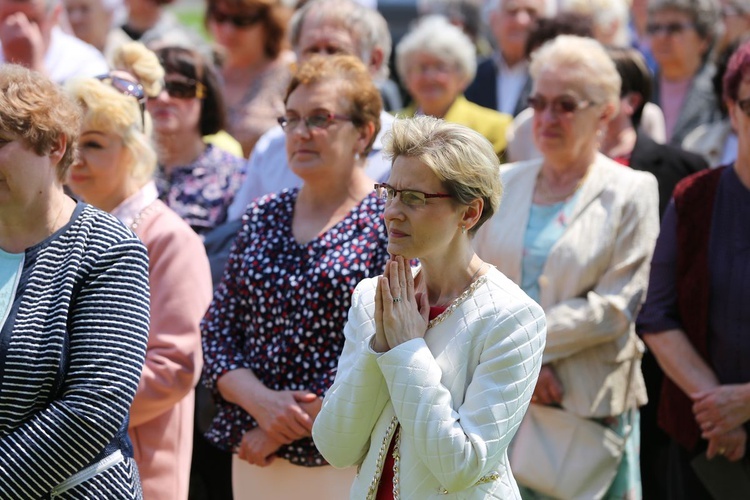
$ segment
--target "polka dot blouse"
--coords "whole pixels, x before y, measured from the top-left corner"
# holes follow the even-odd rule
[[[322,396],[332,383],[344,341],[343,331],[353,290],[360,280],[382,274],[388,257],[386,231],[382,220],[383,202],[373,193],[352,209],[344,219],[316,239],[301,245],[292,236],[292,219],[298,188],[265,196],[249,206],[243,218],[243,225],[229,257],[225,272],[203,321],[204,377],[217,399],[218,413],[205,437],[224,450],[235,451],[244,433],[258,425],[241,407],[223,400],[216,389],[216,382],[225,372],[248,367],[266,387],[276,390],[308,390]],[[326,465],[310,438],[282,446],[276,455],[295,464],[307,466]]]

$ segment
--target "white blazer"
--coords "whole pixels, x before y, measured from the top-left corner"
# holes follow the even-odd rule
[[[377,277],[362,281],[355,290],[345,332],[346,340],[335,381],[327,394],[313,428],[313,438],[319,451],[334,467],[360,466],[351,491],[351,499],[374,499],[391,439],[400,423],[398,471],[394,478],[402,499],[516,499],[521,497],[508,465],[507,448],[525,413],[539,373],[545,336],[545,321],[542,309],[496,269],[491,268],[442,314],[432,321],[424,339],[413,339],[379,355],[369,347],[375,330],[374,305]]]
[[[601,417],[617,415],[634,406],[644,405],[647,399],[639,361],[644,347],[634,330],[634,321],[646,292],[651,258],[659,228],[657,180],[650,173],[635,171],[597,154],[574,205],[569,224],[561,237],[552,247],[539,280],[541,305],[547,317],[548,335],[543,361],[553,365],[564,387],[563,408],[584,417]],[[543,161],[539,159],[505,165],[501,171],[506,191],[499,210],[479,231],[473,243],[481,258],[493,264],[514,282],[520,283],[523,246],[535,184]],[[636,364],[630,390],[624,404],[631,359]]]

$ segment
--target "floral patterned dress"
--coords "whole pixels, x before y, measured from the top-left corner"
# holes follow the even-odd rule
[[[298,190],[298,188],[262,197],[250,205],[243,219],[243,225],[228,260],[224,275],[203,322],[204,376],[217,401],[218,413],[205,437],[222,449],[235,451],[244,433],[257,426],[257,422],[240,407],[222,399],[216,388],[216,381],[227,372],[248,367],[266,387],[275,390],[307,390],[322,396],[332,383],[344,341],[343,332],[353,290],[362,279],[382,274],[387,260],[387,235],[382,219],[384,203],[373,193],[352,209],[346,217],[319,237],[305,244],[298,243],[292,235],[292,221]],[[311,467],[327,465],[309,437],[281,447],[276,455],[294,464]]]

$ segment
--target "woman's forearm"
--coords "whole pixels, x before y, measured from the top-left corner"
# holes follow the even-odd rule
[[[643,339],[656,358],[659,364],[667,376],[684,392],[689,395],[708,390],[720,385],[717,376],[707,363],[700,355],[682,330],[674,329],[654,334],[644,334]]]
[[[263,398],[264,392],[270,391],[255,375],[252,370],[245,368],[240,368],[225,373],[217,382],[217,388],[222,397],[227,401],[241,407],[251,416],[257,419],[257,407],[259,403]]]

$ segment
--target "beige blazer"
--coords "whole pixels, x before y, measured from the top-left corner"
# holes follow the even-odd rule
[[[544,361],[554,367],[564,386],[563,408],[584,417],[601,417],[621,414],[630,407],[646,404],[647,399],[641,371],[637,369],[625,404],[625,393],[632,360],[639,367],[644,346],[634,332],[634,321],[646,291],[651,257],[659,229],[657,180],[649,173],[632,170],[598,154],[582,187],[571,216],[571,220],[562,237],[553,245],[540,278],[540,304],[546,312],[548,332]],[[475,239],[476,252],[516,283],[520,283],[523,246],[535,183],[541,167],[542,159],[508,165],[501,171],[506,190],[500,209],[479,231]]]

